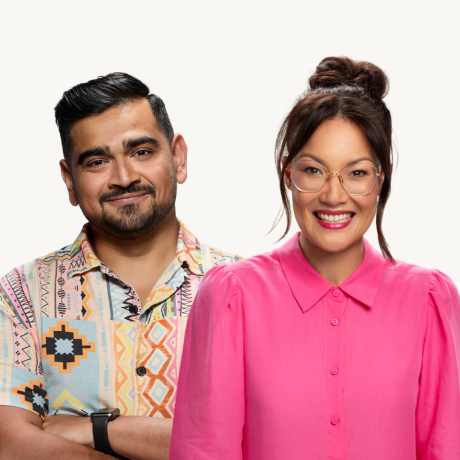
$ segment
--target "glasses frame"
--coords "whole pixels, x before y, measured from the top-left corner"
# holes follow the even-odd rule
[[[377,178],[382,176],[384,173],[378,173],[376,167],[372,165],[365,163],[360,162],[354,163],[341,169],[339,173],[332,172],[328,172],[328,169],[323,165],[315,161],[311,160],[299,160],[296,162],[291,163],[294,164],[301,161],[308,161],[312,163],[316,164],[320,166],[326,170],[327,174],[323,184],[320,188],[314,191],[306,191],[301,189],[296,185],[294,180],[292,176],[292,165],[285,170],[291,172],[291,178],[292,182],[298,191],[304,193],[315,193],[321,190],[328,181],[330,177],[334,175],[338,177],[341,185],[344,190],[348,195],[353,196],[365,196],[372,192],[377,182]],[[371,166],[376,172],[376,176],[374,184],[369,192],[362,194],[354,194],[347,191],[343,184],[342,170],[356,164],[357,165],[362,164],[367,166]]]

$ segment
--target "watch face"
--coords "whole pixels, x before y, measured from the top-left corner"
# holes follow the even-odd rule
[[[110,420],[119,416],[120,412],[121,411],[117,408],[105,408],[92,413],[90,417],[100,417],[107,418]]]

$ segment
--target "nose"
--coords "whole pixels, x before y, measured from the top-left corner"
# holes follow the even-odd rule
[[[348,201],[349,197],[348,193],[344,189],[342,185],[340,176],[335,173],[331,173],[328,179],[321,190],[319,197],[321,201],[328,204],[332,206],[336,206],[345,202]]]
[[[110,188],[128,188],[131,184],[135,183],[139,183],[141,179],[139,172],[135,169],[129,160],[123,156],[122,158],[117,158],[113,163],[109,185]]]

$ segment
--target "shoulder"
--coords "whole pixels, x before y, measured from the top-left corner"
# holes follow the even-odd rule
[[[394,276],[401,278],[417,278],[426,280],[428,282],[430,289],[432,289],[440,285],[444,285],[456,289],[455,285],[449,276],[438,270],[407,263],[399,260],[396,260],[395,266],[388,262],[385,263],[384,270],[387,274],[394,274]]]
[[[198,291],[194,307],[194,315],[205,315],[216,318],[229,312],[240,312],[243,308],[243,300],[247,295],[247,291],[250,285],[252,291],[254,291],[254,287],[266,282],[267,278],[267,271],[279,265],[275,253],[268,253],[259,255],[246,259],[235,260],[231,263],[224,263],[210,268],[205,275]]]
[[[57,261],[70,260],[71,256],[71,244],[58,250],[41,257],[39,257],[21,265],[17,266],[0,278],[0,302],[8,299],[11,304],[11,297],[17,299],[21,297],[21,293],[28,295],[29,288],[35,280],[36,276],[46,276],[51,266]],[[44,273],[38,273],[39,270]]]
[[[456,317],[457,323],[460,319],[460,300],[458,290],[456,286],[449,276],[438,270],[432,270],[429,291],[429,304],[441,314],[445,314],[447,318]]]
[[[425,291],[429,290],[430,287],[437,271],[432,269],[408,263],[396,259],[394,266],[390,261],[385,261],[384,264],[383,276],[391,283],[396,283],[400,286],[404,286],[408,289],[417,289]]]
[[[230,283],[234,285],[238,285],[242,279],[249,280],[255,280],[258,278],[264,279],[268,272],[279,267],[279,262],[276,250],[244,259],[240,258],[229,264],[214,266],[209,269],[204,279],[204,285],[214,284]]]
[[[405,276],[412,277],[410,276],[419,277],[417,276],[426,277],[430,277],[433,270],[428,268],[408,263],[398,260],[396,260],[394,265],[387,261],[385,263],[385,271],[392,273],[396,276],[404,277]]]
[[[436,309],[440,308],[445,309],[448,314],[454,308],[458,308],[459,300],[459,295],[456,285],[448,275],[436,269],[432,269],[410,264],[397,260],[395,266],[389,263],[385,264],[385,271],[388,275],[396,277],[399,284],[404,286],[408,289],[417,287],[426,293],[429,304]]]
[[[202,266],[203,273],[207,273],[210,269],[217,266],[229,264],[243,259],[242,257],[236,254],[226,251],[224,251],[213,246],[201,243],[200,242],[201,262],[199,259],[198,263]]]

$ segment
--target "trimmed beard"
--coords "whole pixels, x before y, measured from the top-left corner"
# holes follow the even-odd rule
[[[177,193],[177,182],[174,174],[168,197],[162,202],[156,202],[156,191],[154,187],[149,185],[141,185],[133,184],[125,189],[119,189],[114,192],[101,195],[99,200],[102,210],[101,215],[97,217],[84,214],[90,223],[100,230],[115,238],[123,240],[134,240],[138,238],[149,234],[158,226],[174,207]],[[142,212],[139,204],[129,204],[121,207],[114,213],[108,213],[104,205],[105,201],[110,198],[123,195],[129,193],[141,192],[146,190],[152,197],[152,203],[146,211]]]

